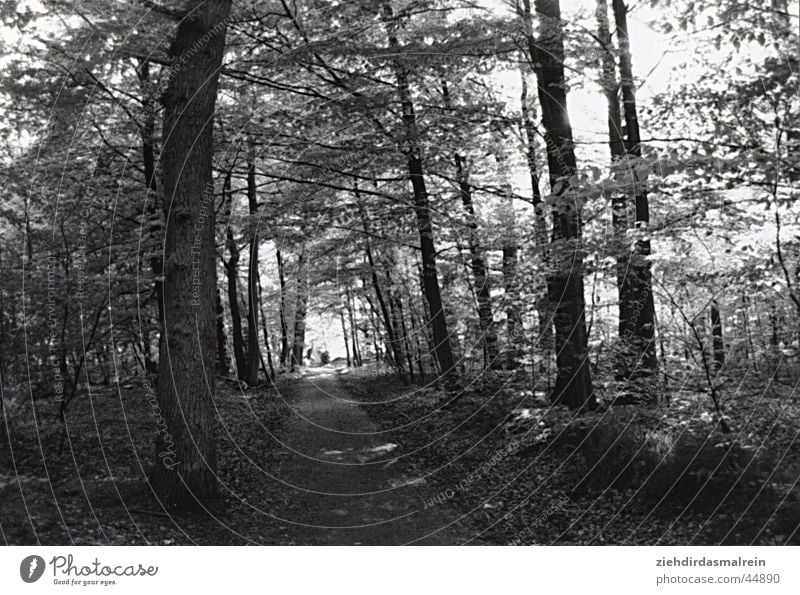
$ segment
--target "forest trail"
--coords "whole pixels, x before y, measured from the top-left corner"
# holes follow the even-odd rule
[[[277,433],[285,455],[277,475],[287,486],[291,501],[286,503],[289,509],[278,514],[296,523],[292,532],[296,545],[399,545],[408,544],[449,545],[457,541],[448,537],[447,530],[430,534],[446,524],[441,507],[425,508],[423,504],[430,490],[426,483],[400,474],[398,460],[404,456],[403,447],[391,441],[391,433],[380,430],[336,378],[335,372],[322,373],[311,371],[289,393],[290,417]]]

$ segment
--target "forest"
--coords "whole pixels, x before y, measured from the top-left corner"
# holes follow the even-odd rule
[[[6,545],[254,544],[613,545],[800,545],[800,399],[800,190],[800,5],[792,0],[6,0],[0,7],[0,440],[0,536]]]

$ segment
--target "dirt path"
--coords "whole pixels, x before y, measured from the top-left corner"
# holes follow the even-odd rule
[[[344,390],[333,375],[311,373],[292,389],[289,401],[294,413],[277,435],[286,453],[277,475],[291,487],[286,490],[291,495],[281,516],[296,523],[292,530],[296,544],[363,545],[398,545],[412,543],[438,545],[454,544],[459,541],[446,531],[430,534],[447,523],[440,508],[425,508],[424,501],[430,497],[428,484],[401,475],[398,458],[403,456],[403,446],[391,443],[391,434],[378,433],[378,428]]]

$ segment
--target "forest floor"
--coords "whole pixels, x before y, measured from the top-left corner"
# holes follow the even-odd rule
[[[150,495],[146,480],[157,426],[140,384],[133,378],[116,390],[98,387],[69,406],[66,427],[57,422],[52,403],[36,400],[36,407],[17,405],[0,432],[0,537],[5,544],[372,544],[799,544],[800,498],[797,482],[800,463],[794,423],[798,405],[794,397],[778,394],[758,404],[762,419],[774,420],[773,409],[779,408],[784,422],[763,427],[746,417],[745,402],[738,403],[741,419],[731,436],[721,436],[699,404],[703,395],[675,395],[665,411],[655,408],[621,407],[573,419],[570,412],[553,407],[509,376],[486,377],[454,398],[435,386],[403,386],[396,377],[329,368],[306,371],[302,377],[282,379],[277,386],[243,392],[232,383],[220,382],[217,395],[220,504],[207,514],[166,514]]]

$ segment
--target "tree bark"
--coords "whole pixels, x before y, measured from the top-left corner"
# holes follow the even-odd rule
[[[217,286],[215,294],[216,318],[217,350],[217,372],[221,375],[226,376],[229,372],[229,366],[226,347],[226,341],[224,325],[224,310],[222,304],[219,288]]]
[[[424,330],[420,330],[416,321],[416,309],[414,303],[414,297],[410,291],[405,281],[403,285],[408,302],[408,309],[411,333],[414,339],[415,356],[421,380],[425,378],[425,371],[423,359],[424,353],[420,343],[420,333],[424,334]]]
[[[304,345],[305,341],[306,318],[308,283],[308,276],[305,251],[305,244],[301,249],[298,261],[296,302],[293,339],[293,346],[291,368],[292,371],[299,367],[303,366]]]
[[[517,280],[519,253],[519,244],[516,229],[512,187],[508,176],[507,163],[507,154],[499,130],[496,130],[495,148],[494,152],[502,191],[501,206],[501,222],[503,230],[500,240],[503,256],[502,267],[504,286],[504,302],[506,314],[506,332],[507,336],[505,354],[505,367],[509,370],[517,369],[520,364],[520,347],[522,343],[523,325],[520,302],[520,292]]]
[[[401,298],[395,291],[391,297],[393,318],[399,321],[399,326],[402,333],[403,349],[407,361],[409,377],[412,384],[415,380],[413,365],[413,359],[411,351],[411,346],[408,337],[408,332],[404,314],[404,310]]]
[[[422,276],[426,297],[430,310],[430,324],[433,334],[434,352],[443,376],[450,382],[455,381],[456,370],[450,343],[450,338],[441,295],[438,274],[430,204],[425,179],[423,161],[415,112],[409,84],[409,76],[407,68],[397,57],[393,63],[399,96],[404,130],[404,140],[402,150],[407,160],[407,165],[413,191],[414,207],[420,239],[422,266]],[[395,33],[396,24],[392,23],[393,13],[389,2],[383,2],[384,17],[389,31],[389,47],[396,54],[399,50],[399,43]]]
[[[516,279],[518,262],[518,247],[516,242],[504,242],[502,249],[502,266],[505,296],[507,345],[505,352],[505,366],[509,371],[519,368],[519,347],[520,337],[523,331],[519,300],[518,284]]]
[[[258,262],[258,210],[255,165],[255,145],[251,140],[248,150],[247,191],[249,214],[250,242],[247,291],[248,295],[247,340],[247,360],[244,381],[250,386],[255,386],[258,382],[258,371],[261,358],[258,334],[258,305],[259,301],[258,294],[259,275]]]
[[[554,349],[553,334],[553,312],[548,298],[546,274],[550,266],[550,249],[548,237],[548,225],[546,207],[541,195],[539,170],[536,154],[536,140],[535,113],[532,102],[528,95],[527,72],[521,70],[521,90],[522,120],[526,142],[526,159],[530,176],[535,219],[534,224],[534,233],[535,243],[545,275],[537,279],[536,292],[536,302],[539,336],[538,345],[543,355],[541,373],[547,376],[549,382]],[[534,44],[531,16],[528,12],[524,15],[526,36],[529,44]]]
[[[713,357],[715,365],[715,370],[718,372],[724,366],[725,360],[725,351],[723,333],[723,327],[718,302],[712,299],[710,306],[710,320],[712,328],[713,352]]]
[[[542,34],[538,45],[530,44],[529,49],[532,61],[536,66],[537,84],[545,136],[551,191],[556,198],[553,210],[552,255],[552,270],[547,280],[550,303],[554,305],[555,343],[557,374],[552,400],[576,409],[591,408],[596,406],[588,360],[588,340],[586,328],[581,230],[580,203],[569,195],[569,178],[575,173],[576,165],[572,132],[567,110],[564,74],[564,51],[559,0],[536,0],[535,7],[542,20]],[[526,11],[530,14],[530,0],[522,0]]]
[[[346,325],[345,320],[344,309],[340,307],[340,315],[342,328],[343,338],[344,343],[346,351],[346,360],[348,368],[352,366],[350,350],[348,338],[348,334]]]
[[[481,244],[472,196],[472,188],[463,157],[456,151],[453,156],[456,173],[456,179],[463,208],[465,213],[468,232],[468,245],[470,253],[470,262],[478,308],[478,316],[484,350],[485,365],[489,367],[497,365],[499,361],[498,338],[494,323],[491,299],[491,281],[489,276],[483,249]],[[443,80],[442,84],[443,96],[446,109],[452,109],[447,81]]]
[[[150,485],[164,507],[175,509],[194,509],[206,507],[216,499],[214,416],[215,315],[215,249],[212,166],[213,146],[212,134],[218,79],[224,52],[227,20],[231,6],[230,0],[194,0],[188,3],[188,15],[180,21],[168,52],[174,63],[183,65],[173,70],[164,98],[164,144],[162,158],[166,229],[164,249],[164,332],[161,337],[157,400],[163,427],[157,434],[154,466],[150,475]]]
[[[288,330],[286,320],[286,311],[285,307],[286,291],[286,284],[284,266],[280,248],[276,247],[276,255],[278,267],[280,290],[280,302],[279,311],[281,334],[281,342],[280,365],[285,368],[287,364],[288,356]]]
[[[612,249],[616,262],[616,272],[618,295],[618,336],[620,341],[614,364],[614,373],[617,380],[625,382],[636,375],[637,365],[635,354],[636,349],[631,345],[636,323],[634,318],[636,297],[637,292],[634,281],[634,273],[631,268],[630,245],[627,236],[629,225],[629,202],[624,192],[614,192],[611,198],[613,239]],[[613,43],[608,17],[608,6],[606,0],[597,0],[596,16],[598,24],[598,37],[602,47],[602,85],[607,104],[607,123],[612,167],[612,171],[619,180],[630,169],[630,164],[624,162],[626,155],[626,148],[623,136],[622,113],[620,103],[620,86],[616,72],[616,52]]]
[[[270,345],[267,321],[263,308],[263,293],[259,275],[257,278],[258,290],[258,299],[259,309],[261,316],[261,321],[268,368],[268,372],[265,368],[265,373],[269,381],[275,378],[275,371],[273,363],[272,349]]]
[[[385,357],[381,346],[383,339],[380,330],[376,321],[380,316],[377,311],[374,304],[366,291],[368,284],[366,278],[362,278],[362,286],[364,290],[363,296],[369,307],[367,311],[369,325],[365,325],[364,335],[365,337],[365,345],[368,341],[369,336],[368,331],[371,326],[373,332],[372,341],[376,361],[391,360],[392,357],[391,348],[388,344],[388,341],[383,344],[388,348]]]
[[[646,187],[646,178],[640,179],[639,168],[642,150],[635,95],[635,84],[632,71],[632,62],[627,24],[627,8],[623,0],[612,0],[613,9],[619,45],[619,67],[626,135],[625,144],[626,153],[634,161],[627,166],[633,176],[635,211],[635,224],[637,235],[630,257],[629,273],[630,281],[630,295],[626,295],[630,316],[624,336],[631,336],[631,351],[629,362],[634,378],[656,378],[658,366],[655,338],[655,313],[650,262],[651,246],[649,236],[649,205]]]
[[[402,376],[405,382],[404,356],[401,343],[399,339],[382,290],[380,284],[371,245],[369,224],[366,213],[361,202],[357,187],[355,187],[356,198],[360,212],[363,227],[365,234],[364,238],[366,255],[372,283],[380,309],[382,318],[388,337],[388,341],[392,356],[393,361],[393,365]]]
[[[230,202],[229,207],[229,213],[226,239],[226,243],[230,256],[225,266],[227,277],[227,290],[231,322],[234,356],[237,378],[244,381],[247,365],[238,295],[238,264],[240,257],[240,253],[234,237],[230,221]],[[231,176],[226,176],[224,192],[228,195],[228,200],[232,201],[229,185]]]
[[[349,288],[346,288],[345,292],[346,303],[350,325],[353,358],[354,366],[359,367],[363,366],[363,361],[361,355],[358,342],[354,311],[354,301],[352,300]]]
[[[155,252],[150,258],[150,264],[157,307],[157,334],[159,341],[164,329],[163,274],[163,260],[160,250],[163,230],[157,190],[155,134],[155,98],[152,93],[150,79],[150,60],[143,60],[139,73],[143,91],[145,116],[141,130],[143,166],[145,178],[146,202],[146,212],[149,219],[148,226],[148,233],[155,244]],[[142,339],[146,343],[145,356],[145,367],[147,371],[153,373],[157,372],[158,362],[152,360],[150,356],[150,339],[149,334]]]

